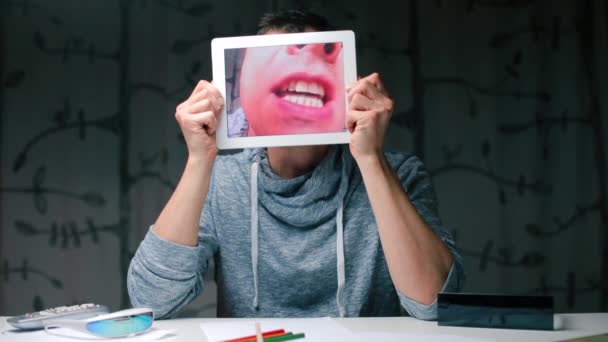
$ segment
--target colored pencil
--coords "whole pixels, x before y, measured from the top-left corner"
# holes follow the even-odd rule
[[[281,342],[293,340],[298,339],[305,338],[305,334],[303,333],[292,334],[290,333],[291,334],[280,335],[282,336],[271,337],[264,340],[264,342]]]
[[[223,341],[221,342],[245,342],[251,340],[255,341],[256,339],[256,335],[251,335],[249,336],[241,337]],[[274,330],[262,333],[262,336],[265,338],[274,336],[281,335],[285,333],[285,329],[277,329],[279,330]]]
[[[264,342],[264,337],[262,336],[261,327],[259,322],[255,322],[256,340],[258,342]]]
[[[264,338],[264,342],[268,341],[269,338],[279,337],[289,335],[293,335],[293,333],[291,332],[283,332],[285,333],[280,333],[267,335],[262,338]],[[257,337],[253,337],[253,338],[247,340],[239,341],[242,342],[257,342]]]

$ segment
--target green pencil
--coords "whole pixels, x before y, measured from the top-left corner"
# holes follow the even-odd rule
[[[290,334],[272,337],[266,338],[264,338],[264,342],[280,342],[293,340],[298,339],[305,338],[305,334],[303,333],[300,333],[296,334]]]

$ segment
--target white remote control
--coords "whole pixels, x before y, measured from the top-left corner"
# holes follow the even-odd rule
[[[59,318],[64,319],[81,319],[88,318],[111,312],[107,306],[87,303],[78,305],[56,307],[47,309],[42,311],[27,313],[23,315],[11,317],[7,319],[7,322],[16,328],[21,329],[40,329],[44,328],[43,321],[50,319],[55,319]]]

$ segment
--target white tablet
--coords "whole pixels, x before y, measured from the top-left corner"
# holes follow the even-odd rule
[[[225,105],[220,115],[216,138],[218,149],[279,146],[293,146],[349,143],[350,134],[344,125],[347,108],[346,85],[356,81],[356,58],[354,32],[350,31],[330,31],[217,38],[212,40],[212,56],[213,82],[225,99]]]

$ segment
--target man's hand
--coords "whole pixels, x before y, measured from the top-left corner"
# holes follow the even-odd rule
[[[198,244],[199,223],[203,206],[209,190],[212,168],[217,152],[215,136],[217,125],[217,117],[223,105],[223,100],[218,90],[210,83],[206,81],[200,81],[188,99],[177,106],[175,115],[183,134],[188,148],[189,156],[181,178],[173,194],[156,221],[154,229],[160,238],[177,244],[194,247]]]
[[[217,88],[207,81],[201,79],[188,99],[177,106],[175,116],[179,124],[187,145],[189,154],[189,159],[202,159],[210,163],[214,160],[217,153],[215,134],[217,126],[217,117],[224,103],[223,99]]]
[[[386,91],[378,74],[374,73],[366,77],[360,79],[351,85],[347,87],[347,96],[349,104],[349,108],[346,116],[346,126],[351,133],[350,149],[353,156],[359,165],[365,160],[380,160],[385,157],[383,154],[385,135],[390,119],[393,110],[394,104]]]
[[[393,108],[393,102],[389,97],[377,73],[359,80],[347,89],[349,104],[346,121],[347,127],[351,133],[350,150],[359,167],[378,228],[379,235],[391,278],[397,289],[408,297],[426,305],[431,304],[444,285],[453,262],[453,257],[448,247],[426,222],[417,210],[404,189],[398,176],[385,158],[383,150],[385,135]]]

